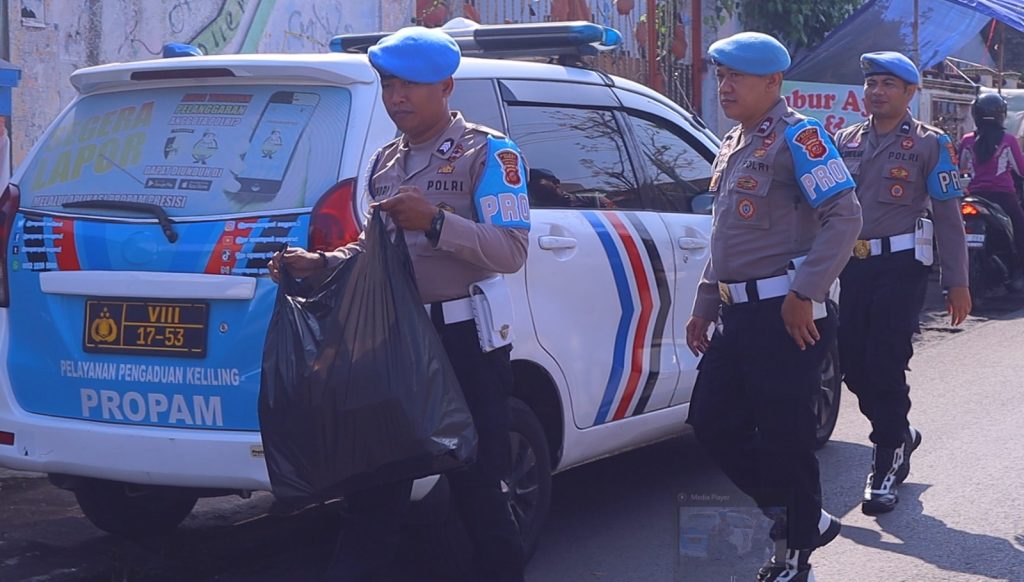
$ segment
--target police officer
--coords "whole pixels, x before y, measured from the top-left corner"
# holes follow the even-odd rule
[[[529,225],[525,165],[514,142],[494,130],[470,123],[447,107],[460,57],[458,45],[445,33],[420,27],[408,27],[384,38],[369,50],[369,61],[381,75],[383,106],[403,135],[374,154],[368,176],[369,194],[393,224],[404,230],[422,300],[427,305],[465,395],[478,433],[478,460],[469,467],[448,474],[455,502],[474,542],[478,581],[522,581],[525,555],[519,533],[500,482],[511,466],[506,399],[513,385],[508,346],[483,353],[467,296],[470,284],[500,273],[513,273],[521,268],[526,260]],[[351,518],[343,530],[329,575],[332,580],[379,581],[396,545],[400,521],[410,496],[411,482],[405,481],[350,495]],[[361,248],[359,242],[328,253],[289,248],[270,263],[272,277],[282,263],[298,278],[334,266]]]
[[[863,228],[852,259],[841,275],[839,345],[842,368],[848,388],[858,396],[861,411],[872,423],[873,460],[862,500],[862,511],[868,515],[890,512],[898,502],[897,487],[908,477],[910,456],[921,442],[921,433],[908,425],[910,402],[905,372],[912,355],[912,336],[918,328],[919,313],[923,305],[932,256],[932,236],[936,239],[941,266],[941,283],[947,290],[947,302],[952,325],[959,325],[971,310],[964,229],[958,199],[962,195],[955,151],[948,135],[911,117],[908,107],[920,82],[920,72],[906,56],[895,52],[873,52],[860,56],[865,79],[864,98],[869,120],[840,130],[835,139],[846,163],[858,184],[857,191],[863,210]],[[925,218],[930,207],[933,222]]]
[[[835,314],[826,312],[824,301],[850,254],[861,226],[860,209],[853,191],[854,184],[822,125],[789,109],[780,95],[783,73],[791,62],[785,46],[766,34],[745,32],[714,42],[708,52],[717,69],[720,102],[726,116],[739,123],[724,138],[713,168],[710,190],[716,193],[709,259],[687,327],[687,342],[694,354],[703,353],[688,418],[697,438],[735,484],[754,499],[770,518],[782,515],[773,531],[777,552],[759,573],[758,580],[813,580],[808,555],[837,536],[840,522],[821,509],[819,470],[815,454],[816,420],[812,406],[820,383],[820,369],[835,332]],[[721,323],[709,341],[707,330],[720,315]]]

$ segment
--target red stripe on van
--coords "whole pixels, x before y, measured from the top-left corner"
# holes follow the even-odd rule
[[[75,221],[63,217],[60,221],[60,226],[55,226],[51,228],[55,234],[62,234],[63,238],[58,241],[61,252],[56,254],[56,261],[58,265],[58,269],[62,271],[76,271],[81,269],[77,249],[75,238]]]

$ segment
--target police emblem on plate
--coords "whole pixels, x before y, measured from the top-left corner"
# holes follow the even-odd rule
[[[904,194],[904,189],[902,185],[898,184],[895,184],[890,187],[890,193],[891,197],[897,199],[901,198]]]
[[[737,212],[741,219],[746,220],[752,219],[756,213],[756,204],[752,199],[744,197],[739,200],[737,206]]]
[[[901,166],[897,166],[890,169],[888,177],[901,180],[908,180],[910,176],[910,171],[906,168]]]
[[[495,156],[501,164],[503,169],[503,179],[506,184],[512,187],[519,187],[522,183],[522,179],[519,167],[519,154],[509,148],[495,152]]]
[[[771,126],[773,121],[773,117],[767,117],[760,123],[756,131],[756,134],[761,135],[767,133]]]
[[[911,150],[914,146],[914,140],[910,137],[905,137],[901,142],[901,148],[904,150]]]
[[[454,172],[455,168],[454,164],[448,163],[439,168],[437,171],[437,174],[450,174]]]
[[[118,332],[116,323],[112,319],[108,310],[105,307],[100,314],[90,325],[90,336],[94,342],[101,343],[113,343],[117,338]]]
[[[737,179],[736,187],[742,190],[749,191],[753,191],[757,189],[758,185],[758,181],[751,176],[747,175],[748,176],[743,176]]]

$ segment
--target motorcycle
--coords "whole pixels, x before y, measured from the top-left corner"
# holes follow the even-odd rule
[[[1003,287],[1009,290],[1020,290],[1014,288],[1013,279],[1015,275],[1013,266],[1019,264],[1014,239],[1015,235],[1011,221],[1000,205],[977,196],[968,195],[961,200],[961,213],[964,221],[968,251],[969,271],[969,284],[974,303],[979,306],[994,290]]]

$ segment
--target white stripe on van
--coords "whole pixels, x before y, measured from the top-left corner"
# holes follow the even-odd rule
[[[255,296],[256,278],[213,274],[122,271],[49,271],[40,273],[40,285],[43,293],[84,296],[171,299],[249,300]]]

